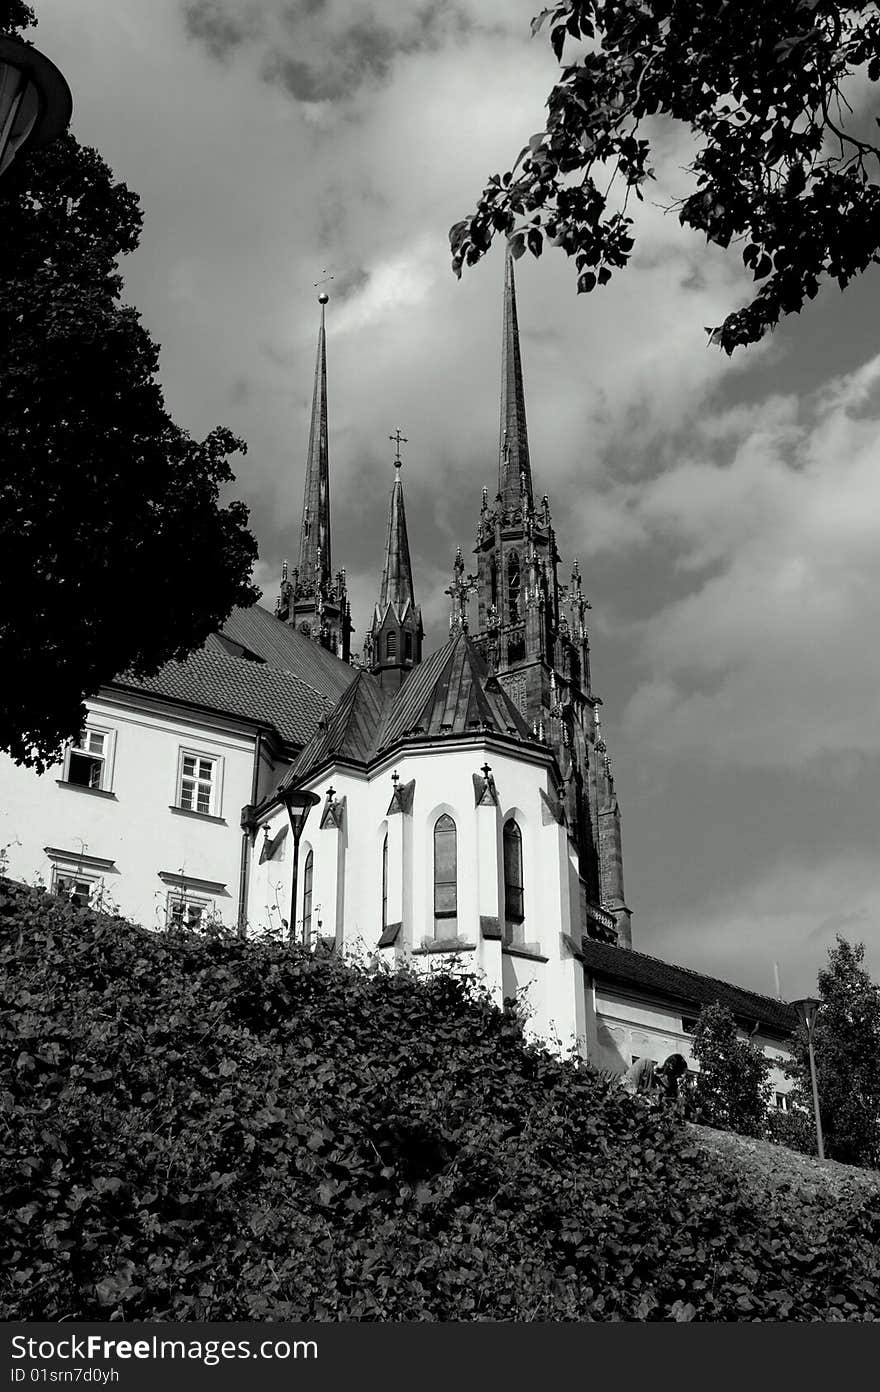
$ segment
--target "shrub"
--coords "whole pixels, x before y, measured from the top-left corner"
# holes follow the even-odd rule
[[[8,1009],[0,1018],[0,1066],[9,1082],[0,1097],[7,1138],[0,1174],[6,1229],[0,1251],[0,1316],[7,1319],[246,1320],[616,1320],[878,1318],[877,1198],[841,1206],[800,1204],[793,1194],[752,1197],[698,1148],[671,1115],[644,1106],[587,1066],[524,1043],[518,1019],[451,975],[357,970],[332,955],[185,933],[156,934],[22,889],[0,886],[0,964]]]
[[[769,1064],[762,1052],[750,1043],[739,1039],[734,1018],[728,1007],[716,1003],[702,1008],[694,1034],[693,1053],[701,1066],[693,1088],[694,1119],[715,1127],[757,1137],[764,1135],[769,1101]]]

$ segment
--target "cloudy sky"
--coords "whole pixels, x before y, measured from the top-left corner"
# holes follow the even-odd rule
[[[633,265],[601,293],[576,297],[572,266],[557,252],[516,266],[535,488],[549,493],[565,563],[578,556],[593,605],[593,663],[623,811],[626,878],[637,948],[774,993],[774,962],[786,996],[809,992],[836,931],[867,944],[874,977],[880,976],[880,701],[880,273],[868,274],[843,297],[833,287],[765,344],[725,359],[704,336],[747,291],[735,260],[682,229],[662,205],[681,191],[688,146],[680,131],[659,130],[658,183],[642,212]],[[33,37],[64,71],[76,96],[73,128],[142,199],[146,220],[140,249],[124,263],[127,296],[162,347],[161,376],[171,413],[196,436],[223,422],[249,442],[236,482],[261,547],[257,579],[271,608],[282,558],[296,556],[317,323],[314,283],[331,272],[328,341],[334,564],[348,567],[359,643],[378,584],[392,455],[387,436],[399,426],[408,438],[404,481],[417,587],[433,647],[446,635],[446,587],[456,543],[470,549],[482,487],[496,478],[502,250],[456,282],[449,269],[447,228],[472,210],[486,177],[508,167],[541,118],[557,67],[544,37],[528,37],[537,0],[84,0],[33,0],[40,24]]]

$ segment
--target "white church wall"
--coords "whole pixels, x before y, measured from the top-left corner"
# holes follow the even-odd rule
[[[341,927],[342,946],[365,958],[376,951],[382,931],[382,844],[387,831],[389,848],[387,924],[402,924],[397,941],[381,952],[386,961],[409,959],[418,970],[434,970],[458,956],[463,969],[476,973],[499,998],[526,990],[534,1033],[569,1040],[584,1033],[581,967],[571,957],[560,969],[561,931],[569,931],[572,915],[566,835],[555,822],[544,825],[540,793],[549,791],[547,765],[506,754],[501,748],[475,744],[467,747],[407,749],[368,779],[339,767],[328,770],[308,786],[321,798],[306,824],[300,849],[298,931],[302,920],[303,866],[310,847],[313,851],[313,914],[320,905],[326,926],[333,918]],[[442,815],[451,816],[457,828],[457,952],[434,951],[434,827]],[[516,926],[519,947],[531,956],[509,956],[497,937],[483,936],[480,917],[497,920],[495,932],[503,930],[502,826],[513,814],[522,834],[525,923]],[[289,851],[261,865],[256,862],[263,832],[258,833],[250,880],[248,920],[253,928],[288,916],[292,866]],[[473,777],[488,759],[499,795],[499,807],[475,806]],[[343,841],[337,829],[319,826],[329,787],[346,800]],[[400,789],[415,780],[411,813],[389,812],[394,789],[391,774],[396,771]],[[266,818],[272,837],[286,824],[286,812],[279,806]]]
[[[7,872],[12,878],[53,888],[60,876],[89,886],[92,898],[149,927],[165,927],[169,901],[185,900],[184,911],[195,912],[198,906],[232,924],[237,919],[241,838],[240,810],[251,799],[255,738],[216,721],[202,723],[179,712],[146,709],[103,698],[88,703],[88,728],[104,736],[97,789],[70,782],[70,757],[40,776],[2,756],[3,799],[0,844],[6,850]],[[209,814],[179,809],[183,754],[210,762]]]

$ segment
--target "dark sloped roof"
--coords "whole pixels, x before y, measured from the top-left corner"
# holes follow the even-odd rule
[[[648,990],[698,1007],[717,1002],[728,1007],[735,1016],[760,1023],[787,1035],[793,1033],[798,1022],[795,1008],[787,1003],[629,949],[585,938],[579,948],[572,939],[568,939],[570,947],[592,973],[607,980]]]
[[[391,698],[383,691],[379,682],[366,669],[361,669],[330,716],[325,727],[317,729],[282,784],[294,782],[322,764],[330,757],[367,765],[373,754],[377,735],[380,730],[385,709]]]
[[[237,607],[221,627],[221,634],[259,657],[269,666],[292,673],[303,682],[310,685],[335,705],[355,677],[355,669],[276,617],[258,604],[245,609]]]
[[[521,715],[489,672],[479,652],[466,634],[460,632],[412,672],[397,694],[387,715],[377,743],[380,752],[407,735],[457,735],[482,731],[528,739],[528,729]]]
[[[145,693],[272,726],[286,742],[301,747],[308,741],[324,711],[326,703],[321,693],[293,674],[248,660],[229,656],[218,651],[202,649],[182,662],[167,663],[155,676],[139,678],[124,673],[111,686]]]

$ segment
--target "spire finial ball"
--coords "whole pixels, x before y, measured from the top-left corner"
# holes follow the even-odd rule
[[[326,305],[329,301],[329,296],[325,292],[321,292],[318,297],[318,302],[322,305]]]

